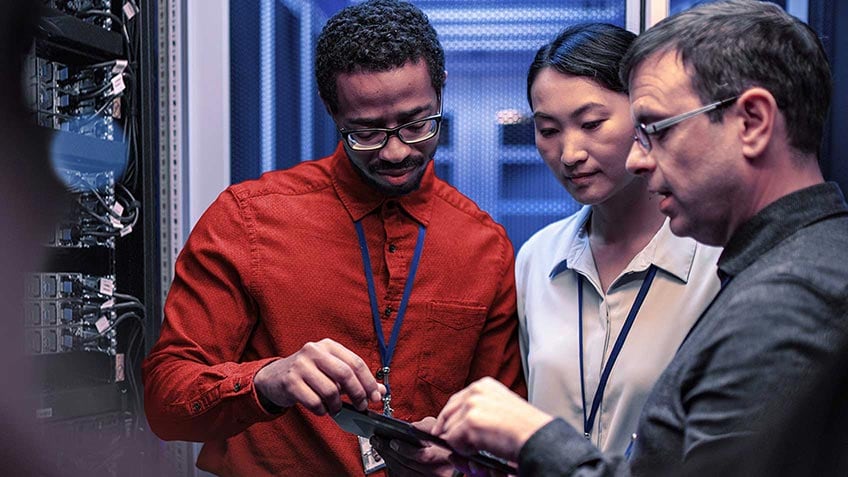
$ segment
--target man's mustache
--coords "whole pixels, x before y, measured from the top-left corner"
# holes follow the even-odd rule
[[[422,165],[424,161],[420,158],[409,157],[397,163],[386,161],[381,161],[372,164],[369,168],[371,172],[378,173],[384,171],[414,168]]]

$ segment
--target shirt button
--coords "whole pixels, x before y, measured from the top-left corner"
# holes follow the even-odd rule
[[[236,382],[233,387],[234,391],[238,392],[241,388],[240,384],[237,382]]]
[[[390,317],[393,311],[393,309],[391,306],[387,306],[384,311],[384,317],[386,318]]]
[[[192,406],[192,409],[196,412],[200,411],[201,407],[201,404],[198,402],[194,402]]]
[[[391,253],[395,253],[397,249],[397,246],[394,244],[390,244],[388,248],[388,251]]]

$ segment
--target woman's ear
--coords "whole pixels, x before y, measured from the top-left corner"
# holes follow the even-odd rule
[[[761,156],[769,145],[775,133],[775,128],[779,110],[774,96],[766,89],[759,87],[753,87],[741,94],[737,101],[736,113],[741,120],[740,138],[742,145],[742,152],[747,159]]]

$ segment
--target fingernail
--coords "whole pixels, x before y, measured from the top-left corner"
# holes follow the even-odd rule
[[[367,408],[368,404],[368,403],[367,399],[364,399],[358,403],[357,408],[360,410],[364,410]]]
[[[381,393],[377,390],[376,390],[372,392],[371,396],[371,400],[376,402],[381,400],[382,398]]]

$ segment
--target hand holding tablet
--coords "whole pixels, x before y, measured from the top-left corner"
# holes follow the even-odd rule
[[[346,431],[367,438],[376,435],[385,439],[398,439],[413,445],[421,446],[423,440],[457,453],[445,440],[430,434],[415,427],[408,422],[380,414],[369,410],[359,411],[350,404],[343,402],[341,411],[332,417],[340,427]],[[517,470],[504,461],[489,455],[478,453],[465,457],[475,463],[506,474],[517,474]]]

